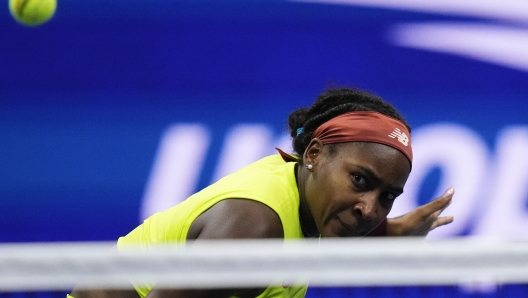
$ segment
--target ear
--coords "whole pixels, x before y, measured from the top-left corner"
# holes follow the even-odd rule
[[[321,154],[323,150],[323,144],[321,140],[317,138],[315,138],[310,141],[303,155],[303,161],[305,165],[310,164],[315,165],[318,158]]]

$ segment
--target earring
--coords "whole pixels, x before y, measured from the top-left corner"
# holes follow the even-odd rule
[[[312,171],[313,166],[311,165],[313,164],[306,164],[305,167],[307,170]]]

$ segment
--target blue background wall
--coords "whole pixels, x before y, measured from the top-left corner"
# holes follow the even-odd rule
[[[505,14],[512,4],[508,2],[483,1],[478,7],[497,7],[483,14],[477,7],[451,8],[443,12],[411,6],[394,8],[394,4],[358,5],[347,5],[278,1],[126,1],[74,0],[60,1],[54,19],[38,28],[27,28],[13,21],[6,4],[0,13],[0,242],[114,240],[134,228],[145,216],[209,184],[220,175],[235,169],[222,169],[222,165],[244,151],[243,164],[272,151],[275,145],[285,146],[286,117],[292,109],[309,105],[326,87],[353,86],[379,94],[400,109],[416,133],[416,157],[432,152],[447,159],[422,158],[424,167],[414,166],[409,198],[402,198],[400,212],[431,199],[451,184],[458,192],[448,212],[455,215],[458,226],[435,236],[483,235],[527,238],[528,208],[528,64],[527,60],[528,42],[527,7],[518,7]],[[527,292],[524,286],[509,286],[490,290],[447,288],[312,289],[312,297],[360,295],[392,297],[424,295],[467,297],[514,296]],[[176,199],[152,196],[153,191],[172,187],[160,182],[168,176],[155,165],[165,164],[164,141],[177,140],[197,127],[199,138],[176,144],[189,150],[184,157],[172,155],[175,177],[167,177],[182,189]],[[425,145],[431,139],[441,139],[439,151]],[[237,144],[238,151],[229,151],[230,140]],[[171,135],[170,128],[176,128],[179,134]],[[463,172],[459,177],[450,167]]]
[[[278,1],[70,1],[60,1],[54,18],[42,26],[31,28],[15,23],[5,5],[0,14],[0,242],[95,240],[113,240],[134,228],[148,211],[142,211],[161,144],[168,126],[197,125],[206,131],[207,144],[196,166],[199,173],[189,186],[195,192],[215,179],[229,133],[241,125],[262,125],[275,141],[284,136],[287,116],[292,109],[311,104],[319,93],[331,86],[353,86],[376,93],[397,106],[416,131],[432,125],[452,125],[470,131],[485,154],[486,166],[461,165],[465,168],[480,168],[484,174],[465,196],[456,197],[454,213],[463,213],[461,226],[438,237],[488,233],[487,224],[476,219],[489,213],[484,206],[493,206],[490,185],[502,183],[497,174],[498,141],[503,131],[514,126],[526,134],[528,103],[528,68],[521,55],[508,64],[479,54],[478,42],[455,35],[445,41],[467,46],[469,50],[461,51],[412,45],[404,37],[412,26],[429,25],[476,29],[490,27],[528,34],[526,21],[506,17],[462,12],[439,13],[427,10],[357,5],[340,5]],[[450,172],[433,163],[420,177],[415,196],[409,199],[416,204],[428,201],[441,191]],[[505,223],[505,229],[528,221],[528,163],[521,153],[516,169],[506,167],[507,172],[520,177],[512,188],[520,189],[515,204],[523,205],[515,219],[522,221]],[[528,51],[526,39],[519,38],[516,44]],[[265,152],[271,152],[276,142],[270,141]],[[508,46],[508,40],[496,40],[496,44]],[[419,44],[426,39],[410,36]],[[461,181],[455,188],[463,189],[465,181]],[[523,229],[513,234],[527,236]],[[443,39],[429,34],[432,41]],[[515,140],[524,145],[522,135]]]

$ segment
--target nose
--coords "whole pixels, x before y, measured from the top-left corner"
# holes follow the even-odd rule
[[[355,205],[354,208],[354,212],[356,212],[362,219],[367,220],[373,220],[377,218],[377,196],[373,194],[366,194],[361,197],[361,198],[360,202]]]

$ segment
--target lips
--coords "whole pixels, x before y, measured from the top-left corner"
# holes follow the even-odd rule
[[[344,221],[338,216],[337,215],[337,219],[341,225],[342,226],[348,231],[355,236],[359,235],[363,235],[364,234],[363,231],[358,231],[358,229],[355,229],[352,224],[350,224]]]

